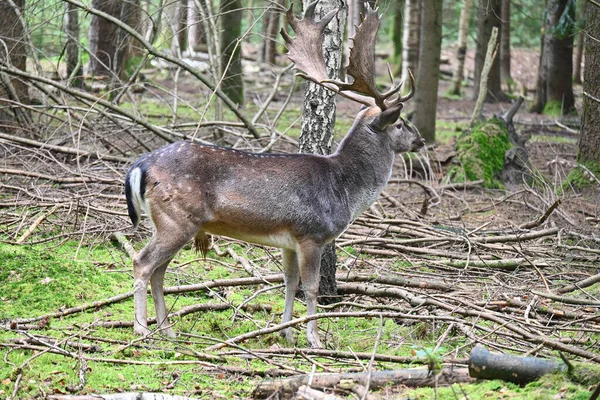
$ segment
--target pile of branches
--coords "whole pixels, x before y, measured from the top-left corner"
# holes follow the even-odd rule
[[[470,349],[478,343],[499,351],[551,357],[558,351],[567,357],[599,363],[600,345],[591,337],[600,333],[600,302],[587,288],[599,282],[600,240],[593,232],[598,217],[591,214],[574,215],[567,205],[569,198],[547,198],[530,188],[498,196],[480,190],[477,184],[443,185],[403,178],[394,178],[379,202],[354,222],[336,242],[342,256],[337,277],[340,302],[323,308],[314,318],[368,318],[391,319],[399,324],[425,326],[434,331],[443,327],[434,349],[443,365],[465,366]],[[73,237],[88,241],[115,236],[126,246],[127,242],[119,233],[130,229],[121,184],[128,158],[121,156],[104,156],[72,146],[43,143],[3,133],[0,144],[4,162],[0,167],[2,193],[0,221],[2,241],[15,244],[58,243]],[[324,370],[339,371],[341,359],[349,372],[385,364],[423,364],[433,371],[432,357],[402,357],[371,353],[354,353],[332,349],[246,349],[243,343],[249,339],[278,332],[287,327],[306,323],[310,318],[301,317],[284,324],[258,324],[257,330],[223,341],[211,338],[205,352],[189,351],[196,363],[209,371],[263,377],[303,375],[290,361],[299,356]],[[65,331],[64,340],[29,333],[30,329],[42,329],[53,319],[90,309],[97,309],[132,297],[132,292],[46,315],[10,321],[9,327],[23,337],[1,345],[47,351],[79,360],[83,367],[87,361],[133,363],[96,354],[104,340],[91,334],[95,326],[131,328],[132,321],[98,321],[92,326]],[[242,265],[249,277],[182,285],[164,290],[168,294],[250,286],[258,292],[280,288],[284,277],[265,268],[261,259],[238,255],[225,240],[216,242],[218,251],[232,265]],[[253,296],[237,307],[227,302],[190,306],[173,312],[177,316],[236,307],[247,315],[257,310],[269,311],[268,305],[252,305]],[[273,367],[267,372],[227,364],[230,358],[258,358]],[[112,343],[119,348],[148,347],[147,343],[136,341]],[[149,346],[154,350],[161,349],[161,341]],[[428,378],[422,384],[438,384]],[[76,342],[75,337],[85,339],[85,343]]]

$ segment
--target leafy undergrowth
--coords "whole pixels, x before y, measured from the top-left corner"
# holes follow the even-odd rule
[[[230,304],[235,307],[224,310],[195,313],[171,320],[179,334],[176,340],[168,340],[158,335],[143,340],[133,335],[132,327],[107,327],[109,321],[131,322],[133,315],[132,298],[65,316],[26,322],[15,326],[11,321],[42,316],[57,311],[106,299],[131,290],[132,274],[127,256],[108,242],[101,245],[82,246],[77,242],[67,242],[55,247],[46,245],[24,246],[0,244],[0,280],[3,288],[0,297],[0,321],[5,328],[0,331],[0,396],[7,397],[15,391],[17,398],[36,398],[51,394],[69,394],[110,393],[126,391],[162,392],[202,398],[250,398],[256,383],[269,377],[294,372],[326,372],[361,371],[369,361],[304,355],[300,351],[277,357],[255,354],[284,348],[288,346],[278,334],[261,335],[232,347],[208,354],[204,351],[208,346],[280,321],[283,304],[282,287],[275,286],[251,299],[256,290],[268,285],[217,288],[206,291],[167,295],[167,306],[173,311],[195,304]],[[320,319],[319,326],[328,349],[340,351],[371,352],[396,356],[415,356],[415,348],[431,350],[448,327],[446,323],[428,324],[376,318]],[[575,385],[560,377],[545,380],[522,387],[497,381],[457,385],[447,388],[413,390],[393,388],[383,389],[380,394],[385,398],[390,394],[418,399],[441,398],[497,399],[540,398],[581,398],[589,393],[587,387]],[[216,279],[247,277],[248,272],[212,251],[202,260],[189,248],[180,253],[169,269],[165,286],[183,285]],[[241,256],[258,260],[274,273],[278,272],[278,257],[262,249],[228,244]],[[374,367],[380,370],[416,366],[375,361]],[[451,346],[464,355],[467,340],[456,335]],[[248,299],[256,308],[246,311],[234,309]],[[296,331],[299,349],[307,346],[303,333]],[[298,300],[295,306],[295,316],[305,315],[305,309]],[[86,377],[82,386],[80,376]]]

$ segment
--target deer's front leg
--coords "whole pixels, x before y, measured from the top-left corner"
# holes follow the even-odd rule
[[[300,277],[299,273],[298,256],[294,250],[282,249],[282,256],[285,287],[285,306],[282,319],[282,323],[288,322],[292,319],[292,315],[296,292],[297,291]],[[293,331],[291,327],[289,327],[282,332],[290,346],[294,344]]]
[[[305,298],[307,306],[307,316],[316,314],[317,300],[320,278],[320,267],[321,255],[323,246],[312,242],[305,242],[300,245],[299,258],[301,279],[305,294]],[[323,347],[319,338],[316,319],[307,323],[307,339],[312,348],[321,348]]]

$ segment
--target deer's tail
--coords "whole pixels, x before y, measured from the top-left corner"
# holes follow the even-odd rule
[[[125,192],[127,203],[128,213],[134,227],[137,228],[140,220],[142,211],[147,211],[147,205],[144,197],[145,193],[146,170],[141,163],[135,163],[128,172],[125,179]]]

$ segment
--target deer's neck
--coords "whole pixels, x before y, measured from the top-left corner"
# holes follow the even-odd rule
[[[344,183],[344,187],[354,219],[372,204],[377,199],[390,177],[394,158],[394,154],[384,134],[372,133],[364,127],[354,127],[342,141],[333,157],[338,166],[341,179]]]

